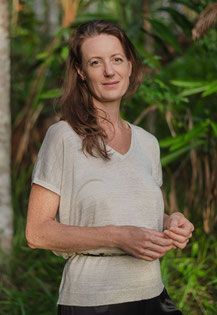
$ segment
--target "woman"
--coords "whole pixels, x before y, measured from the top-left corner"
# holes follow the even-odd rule
[[[143,78],[142,64],[132,44],[118,25],[102,20],[95,20],[79,26],[70,41],[63,95],[60,100],[62,116],[60,120],[49,127],[39,152],[32,176],[32,185],[29,201],[26,231],[26,237],[30,247],[48,249],[67,259],[64,269],[59,290],[58,314],[116,314],[120,315],[133,314],[180,314],[168,295],[161,278],[159,259],[173,248],[184,248],[192,235],[193,226],[179,211],[169,216],[165,214],[161,190],[162,180],[159,145],[157,139],[147,131],[120,118],[120,108],[121,100],[135,93]]]

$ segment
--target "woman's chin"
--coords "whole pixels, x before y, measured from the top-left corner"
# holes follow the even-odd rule
[[[117,93],[116,96],[114,92],[112,94],[106,93],[107,94],[102,94],[99,96],[94,96],[98,101],[105,102],[109,102],[120,101],[124,95],[125,93],[126,92],[119,94],[121,93]]]

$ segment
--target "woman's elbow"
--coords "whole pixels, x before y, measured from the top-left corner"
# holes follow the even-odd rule
[[[35,249],[39,248],[35,246],[31,243],[27,241],[28,248],[29,246],[31,249]]]
[[[32,249],[36,249],[40,248],[39,242],[37,242],[38,237],[36,237],[35,233],[33,233],[32,229],[28,227],[26,227],[25,236],[28,247],[30,247]]]

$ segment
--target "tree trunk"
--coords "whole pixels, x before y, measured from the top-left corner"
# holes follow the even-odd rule
[[[60,24],[59,0],[38,0],[33,2],[33,6],[34,10],[37,20],[41,22],[43,26],[43,31],[53,36],[58,29]]]
[[[11,140],[11,126],[10,103],[10,63],[9,28],[9,23],[8,0],[0,0],[0,96],[1,94],[0,101],[0,248],[6,251],[10,250],[13,232],[13,214],[11,202],[11,179],[10,172],[11,150],[10,144]]]

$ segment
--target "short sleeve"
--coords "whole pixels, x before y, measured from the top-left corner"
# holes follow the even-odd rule
[[[31,180],[31,185],[35,183],[44,187],[60,195],[61,195],[61,185],[63,165],[63,142],[61,136],[53,125],[48,128],[38,154],[36,161],[33,168]]]
[[[154,137],[154,155],[152,160],[153,162],[152,168],[153,176],[158,186],[161,187],[163,183],[162,168],[160,157],[160,148],[159,143],[156,137]]]

